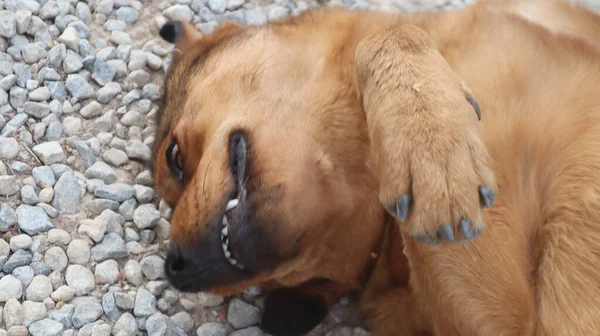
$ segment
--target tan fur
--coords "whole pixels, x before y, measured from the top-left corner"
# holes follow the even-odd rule
[[[187,245],[205,233],[211,217],[233,183],[227,172],[227,137],[234,129],[245,128],[252,134],[255,170],[265,188],[280,188],[277,201],[263,201],[260,208],[286,219],[268,227],[282,252],[298,243],[297,256],[237,284],[212,288],[216,293],[233,294],[250,285],[296,286],[317,277],[331,280],[334,284],[305,290],[326,296],[329,304],[350,291],[358,290],[375,335],[594,335],[600,333],[600,99],[600,16],[564,1],[489,1],[451,13],[390,14],[336,9],[316,10],[260,28],[225,27],[207,37],[186,33],[167,80],[167,97],[160,115],[154,169],[159,192],[174,208],[172,240]],[[447,221],[455,224],[465,215],[484,231],[478,239],[464,243],[427,246],[410,238],[409,233],[431,232]],[[188,173],[182,185],[172,179],[163,154],[172,138],[177,139]],[[398,224],[382,206],[411,189],[416,202],[407,222]],[[491,208],[479,210],[477,186],[487,185],[498,190],[496,204]],[[480,122],[465,97],[471,95],[478,100],[483,114]],[[374,271],[368,265],[376,257]]]

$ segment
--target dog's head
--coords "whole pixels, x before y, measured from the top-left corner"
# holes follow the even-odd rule
[[[182,291],[211,291],[228,295],[251,285],[273,280],[284,285],[294,285],[315,278],[324,278],[353,285],[358,284],[381,233],[385,211],[379,205],[375,183],[368,160],[369,147],[365,117],[354,84],[353,53],[345,43],[350,33],[332,26],[320,29],[309,24],[311,13],[300,17],[262,27],[245,27],[227,24],[205,37],[189,23],[169,22],[161,28],[160,36],[175,45],[172,62],[166,78],[163,106],[158,114],[158,130],[155,144],[153,169],[159,195],[173,208],[171,241],[165,267],[169,282]]]

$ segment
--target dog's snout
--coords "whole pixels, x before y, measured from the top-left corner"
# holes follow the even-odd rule
[[[174,276],[184,271],[186,267],[186,263],[177,244],[171,241],[165,262],[165,271],[168,276]]]

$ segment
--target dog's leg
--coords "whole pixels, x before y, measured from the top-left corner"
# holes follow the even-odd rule
[[[477,101],[439,53],[432,39],[424,32],[412,25],[402,25],[383,30],[361,41],[356,52],[357,85],[366,115],[372,149],[372,161],[379,179],[379,195],[383,206],[401,222],[401,229],[415,239],[428,244],[447,242],[453,243],[471,240],[479,236],[484,228],[481,208],[494,204],[496,187],[494,176],[488,164],[488,154],[480,135],[478,120],[481,114]]]
[[[313,329],[325,319],[331,306],[340,299],[349,293],[350,289],[346,286],[327,280],[323,280],[316,283],[311,283],[295,287],[283,287],[274,289],[267,294],[265,302],[261,326],[263,330],[274,336],[300,336],[304,335]]]
[[[429,36],[415,26],[403,25],[386,29],[360,42],[356,54],[357,81],[367,120],[372,149],[372,162],[378,175],[381,202],[400,222],[411,270],[411,285],[418,308],[430,322],[434,335],[530,335],[533,324],[533,297],[528,276],[527,243],[515,226],[491,223],[484,231],[483,207],[490,207],[495,201],[496,184],[479,128],[478,117],[485,118],[470,91],[444,59]]]

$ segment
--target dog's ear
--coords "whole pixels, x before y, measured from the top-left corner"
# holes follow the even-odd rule
[[[160,37],[164,40],[175,45],[175,49],[182,53],[189,49],[193,45],[199,42],[203,36],[201,32],[189,22],[183,21],[168,21],[160,28],[159,33]]]

